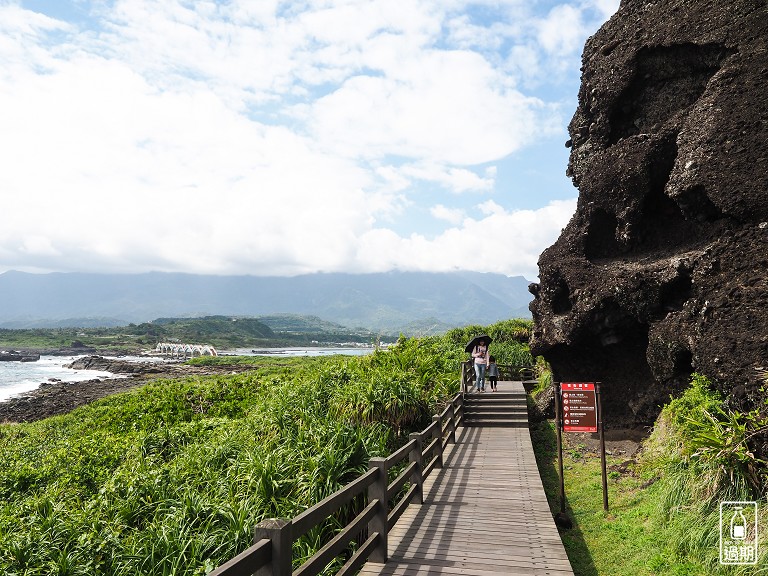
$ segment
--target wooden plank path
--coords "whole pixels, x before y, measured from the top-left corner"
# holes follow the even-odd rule
[[[389,560],[385,563],[368,562],[359,572],[360,576],[470,575],[481,576],[574,576],[550,511],[536,464],[528,427],[462,427],[456,432],[456,444],[449,445],[444,455],[444,468],[433,472],[424,483],[424,505],[412,504],[389,533]],[[499,382],[499,390],[524,392],[522,382]]]

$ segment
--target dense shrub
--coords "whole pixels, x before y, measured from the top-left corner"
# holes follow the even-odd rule
[[[203,574],[250,545],[253,525],[267,517],[293,517],[365,471],[369,457],[389,454],[411,431],[425,427],[431,417],[458,388],[465,333],[451,337],[403,338],[389,351],[377,351],[368,356],[272,361],[251,358],[240,361],[253,364],[253,370],[234,375],[155,381],[133,392],[112,396],[62,416],[24,425],[0,425],[0,573],[10,576]],[[333,519],[295,543],[294,555],[297,562],[310,555],[339,528]],[[497,329],[499,355],[526,357],[526,345],[505,333]]]
[[[463,346],[474,337],[480,334],[488,334],[493,340],[489,348],[490,352],[500,364],[508,364],[518,368],[532,366],[534,362],[527,344],[530,337],[531,322],[517,319],[500,322],[487,327],[476,325],[453,329],[446,333],[444,339],[452,344],[456,350],[461,350],[461,360],[469,359],[469,355],[463,352]]]

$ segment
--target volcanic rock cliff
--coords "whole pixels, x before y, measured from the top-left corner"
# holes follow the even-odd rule
[[[568,172],[579,190],[578,210],[558,240],[539,257],[540,283],[531,285],[534,326],[531,350],[549,360],[556,380],[602,380],[608,425],[650,424],[671,395],[686,387],[694,370],[709,377],[736,408],[747,409],[762,404],[760,368],[768,368],[768,2],[764,0],[623,0],[617,13],[585,44],[578,108],[569,126],[571,151]]]

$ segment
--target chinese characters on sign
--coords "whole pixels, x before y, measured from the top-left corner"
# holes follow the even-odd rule
[[[565,487],[563,469],[562,442],[562,432],[581,432],[592,433],[599,432],[603,499],[603,507],[605,512],[609,510],[608,501],[607,476],[604,434],[604,427],[602,419],[601,390],[600,382],[566,382],[558,384],[558,393],[556,397],[558,465],[559,469],[561,513],[565,515]]]
[[[758,551],[758,524],[757,503],[753,501],[727,501],[720,503],[720,563],[735,565],[753,565],[757,563]]]
[[[561,383],[562,394],[563,432],[598,432],[595,387],[595,383]]]

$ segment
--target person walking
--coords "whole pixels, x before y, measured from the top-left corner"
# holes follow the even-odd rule
[[[476,382],[475,387],[478,392],[485,392],[485,377],[486,371],[489,361],[488,346],[486,341],[483,339],[478,341],[471,353],[474,360],[474,367],[476,378]]]
[[[499,372],[495,357],[492,354],[489,358],[489,362],[487,372],[487,376],[490,383],[491,392],[497,392],[497,383],[499,376]]]

